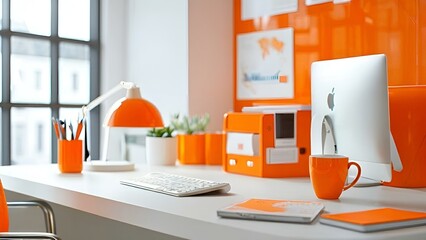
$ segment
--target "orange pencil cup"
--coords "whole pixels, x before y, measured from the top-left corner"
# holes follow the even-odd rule
[[[83,161],[82,148],[82,140],[58,140],[58,162],[59,170],[63,173],[80,173],[82,170]]]
[[[190,135],[184,134],[182,135],[177,135],[178,143],[178,159],[181,164],[205,164],[205,134],[196,134]]]

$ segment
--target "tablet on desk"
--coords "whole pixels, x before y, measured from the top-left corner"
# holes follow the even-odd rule
[[[229,218],[233,218],[255,220],[282,222],[311,223],[319,214],[324,208],[323,204],[319,202],[303,201],[280,200],[260,199],[249,199],[249,200],[231,205],[217,211],[218,216]]]

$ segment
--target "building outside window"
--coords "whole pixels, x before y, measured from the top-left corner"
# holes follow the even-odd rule
[[[2,79],[1,90],[1,145],[2,165],[17,164],[31,164],[56,162],[57,146],[56,138],[52,125],[52,117],[58,117],[76,122],[82,105],[86,104],[99,94],[99,16],[100,0],[1,0],[0,5],[0,14],[2,19],[0,32],[1,48],[1,75]],[[90,129],[98,129],[99,112],[93,111]],[[99,140],[98,131],[92,131],[90,137],[93,146],[99,146]],[[100,150],[95,148],[90,151],[95,154]]]

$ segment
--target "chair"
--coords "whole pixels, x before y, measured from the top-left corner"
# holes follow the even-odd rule
[[[51,207],[47,202],[41,201],[10,202],[6,202],[6,199],[3,187],[0,180],[0,239],[42,239],[61,240],[56,234],[56,229],[53,211]],[[46,232],[8,232],[9,226],[9,221],[8,208],[14,208],[17,207],[37,207],[41,209],[43,213],[46,228]]]

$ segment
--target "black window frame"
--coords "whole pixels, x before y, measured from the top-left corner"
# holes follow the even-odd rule
[[[90,0],[90,40],[88,41],[59,37],[58,32],[58,0],[51,0],[51,32],[50,36],[46,36],[28,33],[11,31],[10,24],[10,5],[11,0],[2,0],[2,19],[1,23],[2,27],[0,31],[2,59],[2,98],[0,103],[1,113],[1,165],[11,165],[11,111],[12,107],[21,108],[27,107],[34,108],[50,108],[53,117],[58,118],[60,108],[78,108],[83,105],[71,104],[63,104],[59,103],[58,79],[59,75],[58,71],[59,65],[59,47],[60,43],[75,43],[88,46],[90,53],[90,101],[100,95],[100,0]],[[39,103],[12,103],[10,95],[11,77],[10,70],[11,42],[11,38],[16,36],[31,39],[46,40],[50,42],[51,47],[50,51],[51,65],[50,71],[51,75],[51,99],[50,103],[43,104]],[[100,112],[99,108],[95,108],[90,113],[90,121],[88,127],[88,131],[90,142],[90,154],[92,158],[99,158],[100,128]],[[52,143],[51,154],[51,163],[57,163],[57,141],[52,125],[51,127]]]

